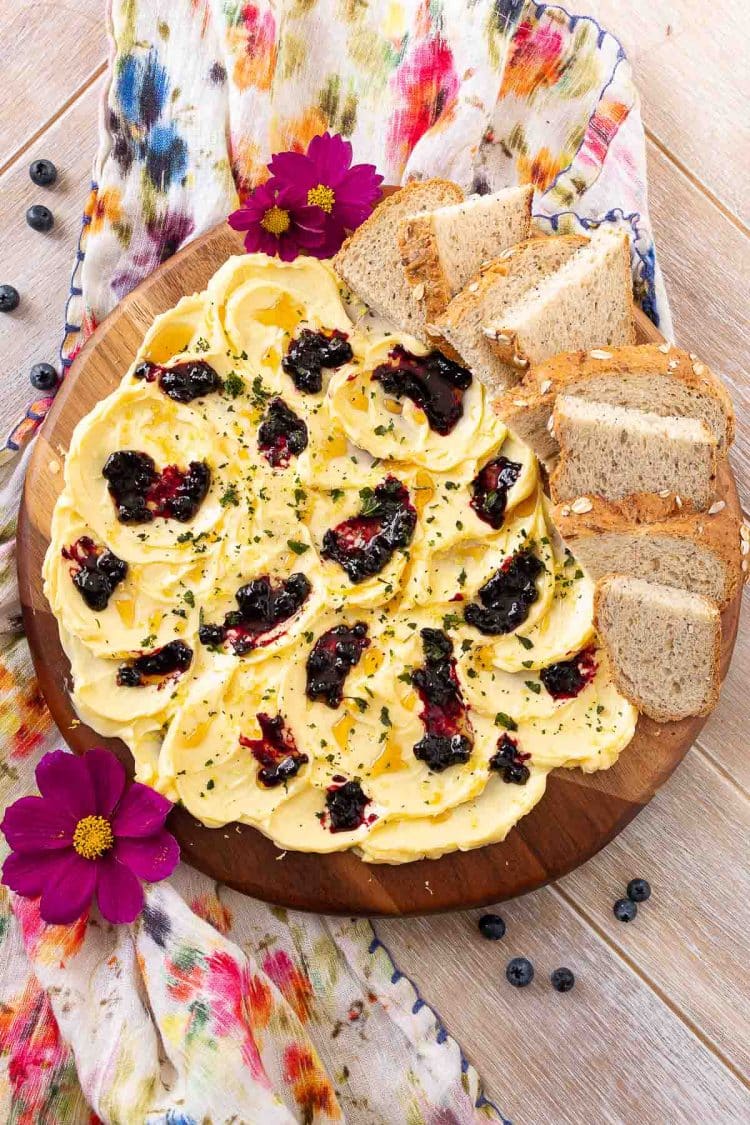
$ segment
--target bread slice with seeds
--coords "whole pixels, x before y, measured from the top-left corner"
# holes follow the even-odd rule
[[[422,294],[421,298],[425,320],[431,323],[443,312],[450,301],[475,275],[483,263],[497,258],[503,251],[528,238],[530,231],[533,188],[528,185],[506,189],[486,196],[474,195],[459,203],[450,204],[431,211],[409,216],[401,221],[399,239],[402,264],[413,293]]]
[[[505,308],[513,305],[545,278],[551,275],[573,256],[588,241],[581,236],[568,236],[531,238],[508,250],[498,259],[489,263],[474,278],[448,305],[444,314],[434,322],[437,346],[463,361],[483,383],[491,387],[505,388],[517,383],[522,374],[521,369],[501,360],[493,350],[482,331],[482,326],[494,316],[500,316]]]
[[[563,265],[499,314],[494,314],[483,324],[483,332],[498,359],[525,369],[558,353],[578,349],[596,349],[635,343],[629,239],[625,231],[601,226],[591,233],[590,239]]]
[[[554,431],[560,447],[560,458],[550,477],[550,490],[555,503],[595,494],[614,501],[634,493],[669,491],[691,501],[699,511],[708,508],[714,500],[716,473],[716,439],[703,421],[691,418],[662,417],[657,414],[559,394],[556,400],[553,416]]]
[[[735,594],[741,580],[740,521],[724,501],[717,501],[705,512],[698,512],[672,493],[661,495],[638,493],[617,501],[607,501],[599,497],[586,497],[554,506],[551,513],[553,523],[568,548],[592,579],[597,580],[607,574],[615,572],[699,593],[715,601],[722,609]],[[726,463],[719,476],[729,477]]]
[[[423,337],[425,320],[422,303],[414,295],[401,264],[399,242],[400,223],[407,217],[422,211],[432,211],[443,206],[461,202],[465,195],[457,184],[441,179],[431,179],[409,184],[382,201],[367,220],[347,239],[333,260],[333,267],[355,294],[372,310],[402,329],[419,337]]]
[[[636,408],[665,416],[691,417],[703,420],[715,435],[720,452],[726,450],[734,439],[734,414],[731,400],[720,379],[698,358],[670,345],[647,344],[609,349],[563,353],[532,368],[518,388],[498,399],[495,407],[513,432],[546,461],[558,454],[557,442],[548,427],[556,396],[561,393],[620,406]]]
[[[595,596],[595,625],[608,660],[616,688],[641,711],[657,722],[677,721],[692,716],[709,714],[717,702],[720,686],[721,618],[716,604],[699,594],[619,574],[604,577],[597,584]]]

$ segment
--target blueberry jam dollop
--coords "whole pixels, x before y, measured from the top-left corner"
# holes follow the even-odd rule
[[[374,489],[363,496],[364,504],[359,514],[326,531],[323,539],[321,555],[324,559],[335,561],[342,567],[353,583],[359,583],[379,573],[389,562],[395,550],[407,547],[411,540],[417,523],[417,514],[405,486],[397,478],[389,476]]]
[[[593,679],[597,669],[594,649],[588,648],[580,652],[570,660],[556,663],[548,666],[540,671],[540,678],[548,693],[556,700],[575,698]]]
[[[295,573],[287,578],[274,583],[269,576],[259,577],[238,589],[235,596],[239,608],[226,614],[223,624],[202,624],[199,628],[199,640],[206,646],[218,647],[227,642],[239,657],[274,639],[268,637],[278,626],[295,615],[309,597],[312,587],[307,577],[302,573]]]
[[[363,652],[370,644],[366,623],[359,622],[352,626],[342,625],[335,626],[323,633],[316,641],[308,656],[306,664],[306,696],[312,700],[321,700],[334,710],[341,704],[346,677],[351,669],[357,665]]]
[[[466,623],[476,628],[485,635],[499,635],[511,632],[526,620],[530,607],[538,598],[536,580],[544,569],[543,563],[529,550],[524,550],[506,559],[502,566],[478,591],[479,603],[473,602],[465,607],[464,616]]]
[[[181,641],[175,640],[149,653],[144,654],[120,666],[115,680],[120,687],[140,687],[156,682],[162,684],[168,680],[183,673],[191,666],[193,654],[191,648]]]
[[[125,524],[140,524],[150,522],[157,517],[170,518],[186,523],[195,515],[208,492],[211,481],[210,469],[205,462],[192,461],[185,470],[173,465],[167,466],[161,473],[157,472],[153,459],[147,454],[133,450],[120,450],[110,455],[101,470],[108,483],[108,489],[116,506],[118,520]]]
[[[502,527],[505,515],[508,493],[517,480],[522,470],[521,464],[500,456],[488,462],[479,472],[472,482],[472,496],[471,505],[478,517],[496,530]]]
[[[292,342],[282,361],[282,368],[291,378],[296,388],[302,393],[317,394],[322,390],[322,368],[334,369],[348,363],[354,356],[346,334],[336,329],[316,332],[310,329],[303,329]]]
[[[222,389],[223,383],[216,371],[207,362],[200,360],[190,360],[168,367],[148,361],[140,363],[134,371],[134,377],[149,382],[158,381],[159,387],[169,398],[181,403],[187,403]]]
[[[425,735],[413,748],[415,758],[425,762],[432,771],[440,773],[451,766],[467,762],[473,749],[473,733],[457,676],[452,643],[449,637],[439,629],[423,628],[421,634],[426,664],[411,673],[411,681],[418,693],[423,705],[420,717],[425,727]]]
[[[283,717],[279,715],[272,717],[265,713],[258,713],[256,717],[261,729],[261,739],[251,739],[241,735],[239,741],[242,746],[249,749],[260,766],[257,776],[260,783],[267,788],[276,787],[292,779],[309,760],[308,755],[300,751],[291,732],[286,728]]]
[[[284,402],[281,398],[277,397],[271,401],[258,430],[258,447],[272,467],[287,467],[292,456],[298,456],[308,445],[308,433],[306,425]]]
[[[391,350],[387,362],[376,367],[372,376],[373,381],[380,382],[386,394],[399,398],[408,398],[424,411],[431,429],[441,435],[449,434],[463,415],[463,394],[473,382],[471,372],[448,358],[438,351],[433,351],[424,356],[416,355],[408,351],[400,344]]]
[[[331,786],[327,791],[325,802],[331,832],[353,831],[360,827],[365,821],[365,811],[370,802],[357,780],[351,780],[339,785]]]
[[[499,773],[504,782],[511,784],[525,785],[530,776],[530,771],[526,763],[532,755],[520,752],[517,740],[505,733],[498,739],[496,752],[489,762],[490,769]]]
[[[62,557],[74,564],[70,569],[73,583],[86,604],[92,611],[99,612],[106,610],[110,598],[118,584],[124,580],[128,571],[127,563],[102,546],[97,546],[89,536],[82,536],[69,546],[62,549]]]

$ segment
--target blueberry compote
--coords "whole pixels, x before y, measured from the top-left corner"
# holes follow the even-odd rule
[[[286,467],[293,456],[298,456],[308,445],[308,432],[305,423],[284,402],[281,398],[277,397],[271,401],[258,430],[258,447],[273,468]]]
[[[322,390],[322,368],[332,369],[337,368],[350,361],[354,356],[346,334],[336,329],[316,332],[310,329],[302,329],[298,335],[292,342],[282,361],[283,370],[291,377],[296,388],[302,393],[317,394]]]
[[[323,540],[321,555],[324,559],[333,560],[343,568],[352,582],[359,583],[379,573],[389,562],[395,550],[407,547],[413,535],[417,520],[417,514],[405,486],[397,478],[389,476],[364,498],[364,504],[359,514],[326,531]]]
[[[478,517],[495,529],[500,529],[503,524],[506,509],[508,492],[518,479],[522,469],[521,464],[500,456],[488,462],[480,471],[471,483],[472,495],[471,505]]]
[[[381,383],[386,394],[399,398],[407,397],[424,411],[431,429],[442,435],[449,434],[463,415],[463,394],[473,382],[471,372],[448,358],[438,351],[433,351],[424,356],[412,354],[401,345],[397,345],[389,354],[388,362],[377,366],[373,372],[372,379]]]
[[[575,698],[592,680],[596,672],[597,668],[594,649],[588,648],[580,652],[570,660],[556,663],[541,670],[540,678],[549,694],[556,700]]]
[[[306,666],[306,695],[312,700],[321,700],[334,710],[341,704],[345,681],[349,672],[359,661],[362,653],[370,644],[365,623],[359,622],[352,626],[342,625],[334,626],[319,637],[308,655]]]
[[[431,771],[440,772],[454,765],[467,762],[473,749],[473,733],[457,676],[452,643],[448,636],[440,630],[424,628],[421,632],[426,664],[411,673],[411,680],[424,706],[420,716],[425,728],[425,735],[414,747],[414,756],[427,764]]]
[[[268,636],[281,624],[296,614],[307,599],[312,589],[310,581],[303,573],[296,573],[274,584],[269,576],[259,577],[238,589],[235,596],[239,609],[226,613],[223,624],[202,624],[199,629],[199,639],[204,645],[218,647],[227,641],[237,656],[241,656],[275,639]]]
[[[155,683],[161,686],[169,679],[179,676],[191,666],[193,654],[192,650],[182,641],[176,640],[121,665],[118,670],[116,680],[119,687],[140,687]]]
[[[528,549],[506,558],[502,566],[478,591],[479,603],[468,604],[464,612],[465,621],[485,635],[496,635],[509,633],[526,620],[530,607],[538,598],[536,579],[544,569],[543,563]]]
[[[490,769],[499,773],[504,781],[510,784],[525,785],[530,776],[530,771],[526,763],[532,756],[519,750],[517,741],[505,732],[498,740],[496,752],[490,760],[489,765]]]
[[[331,832],[354,831],[367,821],[375,819],[365,817],[365,811],[370,802],[357,780],[350,780],[330,787],[327,791],[325,802]]]
[[[158,381],[159,387],[169,398],[181,403],[187,403],[222,389],[223,384],[216,371],[205,361],[191,360],[167,367],[148,361],[141,362],[134,372],[134,377],[149,382]]]
[[[62,549],[62,556],[74,564],[70,569],[73,583],[88,607],[92,610],[98,612],[104,611],[115,588],[126,577],[128,570],[127,563],[102,546],[97,546],[89,536],[82,536],[71,545]]]
[[[282,715],[271,717],[265,713],[258,713],[256,717],[261,729],[261,739],[253,739],[240,735],[240,745],[249,749],[260,766],[257,776],[260,783],[267,788],[276,787],[292,779],[309,760],[308,756],[298,749],[293,735],[286,727]]]
[[[187,522],[194,516],[208,492],[211,481],[210,469],[205,462],[192,461],[185,470],[173,465],[167,466],[161,473],[157,472],[153,459],[147,454],[133,450],[120,450],[110,455],[103,467],[102,472],[116,506],[118,520],[125,524],[144,524],[158,517],[175,519],[180,522]]]

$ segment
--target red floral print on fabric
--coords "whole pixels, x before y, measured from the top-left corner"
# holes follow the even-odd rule
[[[325,1113],[334,1120],[340,1118],[341,1112],[338,1106],[333,1088],[330,1083],[318,1060],[310,1049],[293,1043],[284,1051],[284,1076],[286,1081],[290,1083],[295,1100],[303,1112],[305,1121],[313,1121],[317,1113]]]
[[[389,161],[401,172],[411,152],[421,138],[444,114],[448,114],[454,105],[459,88],[459,79],[455,71],[452,50],[439,34],[431,34],[415,44],[414,48],[404,59],[391,81],[395,105],[389,124],[387,146]]]
[[[563,35],[559,29],[548,24],[535,24],[529,20],[520,23],[515,34],[509,59],[504,72],[500,98],[512,93],[520,98],[529,97],[538,89],[545,89],[555,85],[563,73],[565,62],[563,55]]]
[[[312,986],[307,976],[295,964],[285,951],[280,950],[265,958],[262,967],[269,977],[279,989],[302,1023],[308,1022],[312,1010],[313,994]]]

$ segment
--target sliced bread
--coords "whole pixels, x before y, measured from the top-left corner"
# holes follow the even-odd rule
[[[448,305],[444,314],[434,322],[436,345],[458,356],[482,382],[491,387],[507,387],[519,382],[522,369],[500,359],[482,332],[482,327],[492,316],[500,316],[505,308],[513,305],[545,278],[557,271],[586,243],[585,237],[571,236],[531,238],[504,252],[502,256],[485,267]]]
[[[624,575],[610,575],[597,582],[595,598],[595,625],[610,665],[613,679],[619,691],[639,709],[657,722],[666,722],[709,713],[717,702],[720,685],[721,620],[717,606],[702,595]]]
[[[736,592],[741,579],[740,522],[724,501],[718,501],[704,513],[695,512],[673,494],[659,495],[639,493],[617,501],[607,501],[597,497],[579,498],[574,507],[567,503],[556,505],[552,511],[552,521],[570,551],[592,579],[597,580],[607,574],[616,572],[699,593],[715,601],[723,608]]]
[[[425,321],[433,321],[443,312],[450,301],[479,270],[482,263],[497,258],[503,251],[527,238],[530,234],[533,187],[512,187],[490,195],[469,197],[464,201],[406,217],[401,223],[399,241],[402,264],[414,296],[421,300]]]
[[[558,395],[552,417],[554,430],[560,448],[559,462],[550,476],[550,491],[555,502],[596,495],[615,501],[633,493],[670,491],[692,502],[697,510],[707,509],[714,500],[717,460],[715,438],[704,422],[693,418],[663,418],[656,414],[563,395]]]
[[[545,277],[529,292],[484,323],[483,332],[499,360],[525,369],[558,353],[581,348],[596,349],[635,343],[629,239],[625,231],[601,226],[593,231],[587,244],[583,246],[557,271]]]
[[[381,202],[369,218],[347,239],[333,260],[333,267],[351,289],[368,307],[400,328],[419,337],[424,336],[424,313],[422,304],[414,297],[401,263],[399,240],[400,224],[408,216],[462,201],[465,195],[458,185],[442,179],[432,179],[410,183]]]
[[[561,393],[620,406],[637,408],[664,416],[701,418],[715,434],[720,452],[724,451],[734,440],[734,415],[731,400],[719,378],[694,356],[669,345],[649,344],[560,354],[532,368],[517,389],[497,400],[495,407],[511,429],[545,461],[558,454],[558,445],[548,426],[556,395]]]

